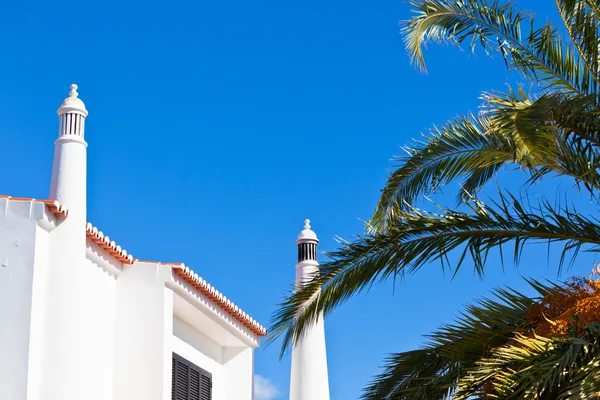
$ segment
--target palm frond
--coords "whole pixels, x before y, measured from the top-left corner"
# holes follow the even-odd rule
[[[515,160],[516,149],[514,140],[499,132],[491,130],[489,119],[469,115],[454,119],[441,127],[432,129],[424,141],[417,141],[412,146],[404,148],[407,154],[396,159],[401,166],[390,175],[380,198],[375,213],[369,222],[369,228],[376,232],[384,229],[388,222],[416,201],[419,196],[433,193],[439,188],[458,178],[464,177],[463,188],[474,195],[485,183],[489,182],[502,166]],[[533,167],[533,162],[530,158],[522,162]]]
[[[514,147],[519,153],[515,153],[515,162],[521,163],[524,156],[539,168],[534,172],[535,179],[550,172],[573,178],[577,185],[582,184],[592,196],[600,187],[600,176],[598,175],[600,151],[600,146],[597,141],[599,130],[596,110],[587,114],[580,98],[573,96],[567,97],[560,93],[544,95],[537,99],[532,99],[522,92],[518,95],[510,91],[506,93],[486,94],[486,106],[483,115],[489,119],[490,130],[509,136],[514,143]],[[573,113],[572,103],[578,106],[578,125],[573,124],[577,129],[560,124],[574,119],[572,115],[565,115],[565,111]]]
[[[426,196],[455,180],[463,179],[459,201],[467,201],[470,196],[476,196],[479,190],[497,174],[505,164],[514,164],[531,173],[532,182],[549,173],[572,177],[576,185],[581,185],[593,198],[600,187],[600,115],[596,109],[586,110],[583,104],[589,99],[559,94],[549,94],[536,98],[519,88],[518,93],[510,90],[506,93],[497,92],[483,94],[484,105],[480,116],[471,115],[454,119],[439,128],[434,128],[426,138],[405,149],[407,155],[396,158],[400,166],[389,177],[373,215],[366,227],[371,233],[384,231],[389,220],[408,208],[421,196]]]
[[[599,384],[600,372],[600,324],[592,323],[586,326],[584,336],[556,336],[546,337],[534,334],[537,324],[527,318],[534,305],[538,305],[542,299],[564,291],[567,287],[550,283],[544,284],[534,280],[528,280],[529,284],[537,293],[533,296],[527,296],[508,288],[494,290],[492,298],[486,298],[473,305],[468,306],[455,323],[443,326],[429,336],[429,341],[421,349],[389,355],[382,372],[365,388],[362,398],[366,400],[381,400],[452,399],[456,400],[479,399],[597,399],[600,394]]]
[[[537,335],[528,335],[518,334],[505,345],[494,349],[488,357],[483,357],[476,365],[468,371],[458,384],[456,400],[466,400],[479,393],[483,386],[497,398],[532,399],[555,399],[560,398],[597,399],[600,394],[597,380],[594,385],[590,378],[598,374],[600,361],[600,324],[592,323],[586,329],[586,334],[582,337],[544,337]],[[582,384],[586,379],[588,384]]]
[[[528,309],[538,298],[530,297],[508,288],[494,290],[491,298],[486,298],[473,305],[468,306],[455,323],[443,326],[429,336],[429,342],[421,349],[392,355],[388,358],[383,372],[374,378],[364,391],[362,398],[368,400],[449,399],[456,395],[457,383],[469,369],[474,368],[483,355],[488,354],[495,348],[504,345],[520,331],[526,331],[527,327],[523,326],[524,317]],[[533,280],[531,284],[541,298],[554,289],[556,285],[545,285]],[[418,397],[423,387],[427,388],[429,397]]]
[[[443,357],[433,349],[425,348],[391,355],[387,358],[384,372],[375,378],[364,391],[362,398],[367,399],[422,399],[441,400],[449,399],[454,392],[455,382],[459,375],[460,365]],[[403,397],[397,397],[401,392]]]
[[[536,97],[524,91],[521,86],[516,94],[509,88],[508,93],[496,92],[483,94],[484,101],[482,116],[487,117],[491,120],[490,124],[497,130],[519,136],[522,135],[526,137],[537,130],[549,131],[561,139],[571,136],[576,136],[580,140],[584,140],[596,147],[600,147],[600,124],[597,119],[600,115],[600,110],[590,106],[594,100],[591,96],[566,95],[560,92],[546,93],[541,96]]]
[[[331,260],[321,266],[320,273],[302,289],[291,295],[282,303],[273,318],[271,341],[280,335],[284,337],[282,351],[302,336],[307,326],[313,324],[322,313],[327,314],[351,297],[374,284],[395,276],[413,273],[429,262],[444,261],[451,252],[460,249],[461,255],[455,266],[445,265],[456,273],[466,259],[470,258],[477,274],[483,275],[486,261],[489,251],[511,242],[514,246],[514,261],[518,263],[524,244],[532,242],[562,243],[562,255],[559,261],[559,270],[568,260],[568,254],[575,255],[581,250],[596,251],[600,249],[600,225],[596,219],[582,215],[568,207],[555,208],[545,201],[535,207],[525,206],[516,197],[509,195],[500,195],[500,201],[490,206],[474,200],[470,203],[471,213],[464,213],[444,208],[437,214],[412,209],[397,215],[384,234],[367,235],[345,245],[335,252],[328,254]]]
[[[596,108],[592,106],[594,99],[590,96],[568,96],[562,93],[546,93],[538,102],[541,108],[549,112],[546,118],[562,130],[562,134],[568,136],[572,135],[577,137],[581,141],[585,141],[596,147],[600,147],[600,111]],[[547,104],[540,104],[543,102]]]
[[[597,13],[599,11],[597,0],[587,0],[583,1],[567,0],[555,0],[556,5],[564,25],[573,44],[577,50],[581,63],[586,68],[580,68],[581,76],[580,80],[584,86],[586,92],[594,95],[598,95],[598,86],[600,82],[598,34],[600,26],[600,19]]]
[[[411,3],[416,14],[413,18],[404,22],[403,29],[407,50],[413,63],[420,69],[425,70],[423,48],[428,42],[449,43],[460,45],[468,39],[473,52],[478,44],[487,52],[498,52],[503,56],[509,68],[515,68],[531,79],[535,79],[546,89],[557,89],[580,95],[590,94],[593,90],[590,86],[590,78],[573,44],[564,41],[549,23],[537,27],[534,17],[524,12],[517,12],[511,4],[501,4],[496,1],[489,2],[482,0],[458,1],[432,0],[413,0]]]

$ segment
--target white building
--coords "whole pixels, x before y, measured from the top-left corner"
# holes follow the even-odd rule
[[[56,141],[49,200],[0,196],[0,400],[251,400],[253,396],[253,367],[254,351],[266,330],[227,298],[183,264],[137,260],[86,220],[86,157],[85,124],[88,113],[83,102],[78,97],[77,86],[72,84],[70,93],[59,108],[59,133]],[[304,394],[301,388],[292,389],[292,400],[328,400],[324,335],[321,322],[309,337],[316,345],[299,344],[294,352],[293,381],[310,389]],[[306,229],[301,235],[315,236],[310,260],[297,264],[312,271],[319,268],[316,262],[316,234]],[[305,372],[308,367],[325,365],[325,382],[318,374]],[[304,248],[304,241],[299,238],[299,249]],[[303,356],[296,356],[298,347]],[[327,390],[320,394],[314,390]]]

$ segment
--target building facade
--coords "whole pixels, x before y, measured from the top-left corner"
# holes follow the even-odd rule
[[[85,125],[88,112],[78,95],[76,85],[72,85],[71,91],[58,110],[59,134],[56,140],[49,200],[0,196],[0,399],[21,400],[142,400],[251,400],[253,396],[253,370],[254,350],[266,332],[263,327],[184,264],[138,260],[86,220],[86,156]]]

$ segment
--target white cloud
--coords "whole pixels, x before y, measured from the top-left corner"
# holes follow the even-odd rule
[[[254,392],[255,400],[273,400],[279,397],[280,393],[276,386],[268,379],[260,375],[254,375]]]

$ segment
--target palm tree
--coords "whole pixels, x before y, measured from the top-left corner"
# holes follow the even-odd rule
[[[574,258],[580,250],[600,250],[600,223],[595,217],[580,214],[566,204],[552,204],[543,198],[535,205],[524,204],[516,195],[500,190],[498,201],[485,203],[478,198],[479,191],[508,165],[515,165],[530,175],[530,183],[552,174],[571,178],[580,189],[577,194],[597,199],[600,187],[599,162],[600,158],[600,3],[596,0],[555,0],[566,33],[565,38],[550,24],[539,24],[533,16],[516,10],[512,5],[482,0],[416,0],[411,3],[416,14],[402,26],[406,47],[413,63],[419,70],[425,70],[423,47],[430,42],[442,42],[460,45],[468,41],[472,49],[483,47],[488,54],[499,53],[510,70],[516,70],[535,85],[532,91],[519,90],[484,94],[482,111],[477,114],[467,114],[431,130],[428,137],[407,147],[407,155],[398,158],[399,167],[390,175],[365,234],[329,254],[330,261],[321,266],[321,273],[301,290],[289,296],[274,315],[271,339],[283,337],[283,352],[322,313],[328,313],[352,296],[378,282],[400,275],[413,273],[434,260],[445,263],[450,252],[460,252],[459,262],[451,268],[457,271],[465,260],[471,259],[477,273],[483,275],[487,256],[491,250],[513,245],[516,262],[525,243],[545,241],[562,246],[561,268],[570,253]],[[422,197],[458,180],[462,187],[458,208],[442,206],[433,211],[416,209],[415,202]],[[400,365],[401,361],[393,359],[389,362]],[[390,398],[424,398],[407,396]]]

